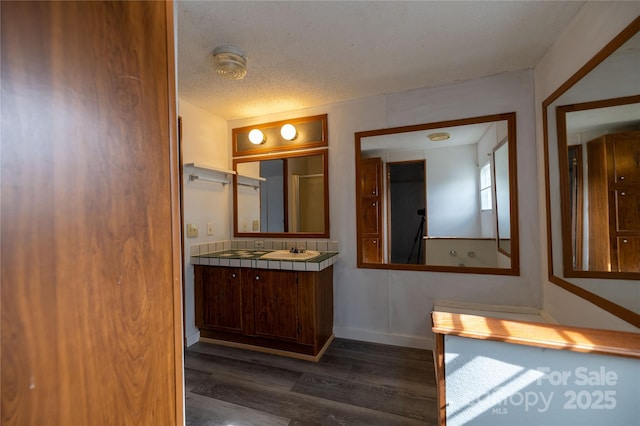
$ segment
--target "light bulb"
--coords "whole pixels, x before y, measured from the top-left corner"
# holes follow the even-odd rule
[[[257,145],[261,144],[265,142],[265,138],[263,132],[258,129],[254,129],[250,131],[248,136],[251,143]]]
[[[297,131],[295,127],[291,124],[286,124],[281,127],[281,136],[285,139],[290,141],[295,139],[297,136]]]

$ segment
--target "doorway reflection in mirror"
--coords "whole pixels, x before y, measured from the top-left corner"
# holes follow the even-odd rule
[[[510,164],[515,162],[515,157],[508,151],[510,126],[515,127],[515,113],[502,115],[429,125],[356,133],[359,162],[359,244],[361,265],[373,264],[397,266],[414,265],[429,270],[471,268],[475,270],[511,270],[511,212],[513,200]],[[450,136],[445,140],[433,141],[428,137],[436,131]]]

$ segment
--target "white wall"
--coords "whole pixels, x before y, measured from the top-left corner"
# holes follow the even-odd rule
[[[539,198],[541,206],[545,206],[544,181],[545,177],[544,170],[542,114],[541,104],[548,97],[612,39],[640,13],[640,2],[587,2],[579,13],[535,68],[535,88],[538,165]],[[596,306],[556,286],[545,279],[543,284],[544,298],[544,309],[561,324],[600,328],[605,328],[638,331],[635,327],[614,317]],[[546,216],[540,214],[540,237],[543,247],[546,247]],[[541,268],[543,277],[547,277],[548,266],[543,261]]]
[[[427,182],[427,227],[429,236],[456,237],[479,237],[481,233],[478,182],[477,149],[476,145],[462,145],[438,149],[432,149],[427,152],[426,178]]]
[[[206,182],[189,182],[188,176],[189,171],[185,170],[183,178],[184,224],[185,245],[184,249],[185,293],[185,336],[189,345],[198,341],[199,331],[195,328],[194,303],[194,272],[189,257],[191,244],[230,239],[231,220],[230,185]],[[182,145],[183,163],[199,163],[224,169],[230,169],[230,145],[228,141],[226,121],[179,99],[178,109],[182,120]],[[199,233],[197,238],[186,238],[186,224],[198,224]],[[207,235],[207,223],[213,223],[214,235]]]
[[[540,275],[539,218],[536,181],[533,71],[519,71],[455,84],[386,95],[292,112],[229,122],[229,138],[232,128],[302,116],[328,113],[329,139],[329,177],[331,238],[341,241],[340,261],[334,267],[334,329],[337,336],[392,344],[429,348],[433,346],[430,313],[437,298],[464,302],[533,307],[541,306]],[[517,143],[520,225],[521,277],[381,270],[356,268],[356,242],[354,133],[360,131],[481,116],[513,111],[517,112]]]

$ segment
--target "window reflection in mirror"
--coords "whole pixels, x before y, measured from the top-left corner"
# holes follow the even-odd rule
[[[356,133],[358,267],[375,268],[450,271],[476,273],[519,274],[517,227],[515,159],[515,112],[497,115],[389,129],[383,129]]]
[[[496,235],[499,252],[510,258],[511,251],[510,220],[509,179],[509,150],[508,139],[504,139],[493,151],[494,184],[495,190],[496,222],[497,220]]]
[[[328,238],[329,234],[328,218],[327,157],[327,150],[317,150],[259,157],[249,157],[234,160],[234,168],[236,172],[234,194],[235,218],[235,236],[271,236],[282,235],[287,237],[298,235],[309,237]]]

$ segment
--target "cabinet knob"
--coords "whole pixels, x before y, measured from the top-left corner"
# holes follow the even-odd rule
[[[624,242],[622,243],[628,243],[628,240],[626,239],[621,240]]]
[[[627,194],[625,192],[621,192],[620,194],[621,196],[625,196]]]
[[[236,274],[234,272],[232,275],[232,278],[236,278]]]
[[[373,241],[373,244],[376,244],[377,242],[378,241]]]
[[[620,176],[620,180],[624,180],[626,178],[624,176]]]
[[[260,280],[260,276],[256,276],[255,279],[256,280]]]

